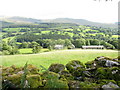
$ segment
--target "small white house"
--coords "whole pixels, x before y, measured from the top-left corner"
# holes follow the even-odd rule
[[[64,47],[64,45],[55,45],[54,48],[57,49],[63,49]]]
[[[99,46],[101,45],[97,46],[82,46],[83,49],[104,49],[104,46]]]

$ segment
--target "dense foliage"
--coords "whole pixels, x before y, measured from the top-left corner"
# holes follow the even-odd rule
[[[31,44],[33,43],[31,42],[35,42],[37,43],[44,48],[54,49],[53,48],[56,44],[63,45],[68,48],[71,48],[71,45],[74,45],[76,49],[77,48],[81,48],[84,45],[102,45],[106,48],[111,49],[120,49],[119,44],[118,46],[119,40],[119,33],[117,29],[118,28],[105,28],[93,26],[87,25],[80,25],[68,23],[41,23],[39,24],[33,25],[28,24],[22,25],[12,24],[4,26],[3,27],[2,34],[3,32],[2,37],[3,41],[5,41],[9,44],[10,43],[15,44],[15,47],[20,48],[33,48]]]

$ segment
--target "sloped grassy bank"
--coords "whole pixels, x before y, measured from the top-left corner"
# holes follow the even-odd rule
[[[65,65],[56,63],[57,64],[51,64],[48,69],[47,69],[42,66],[41,65],[39,69],[35,66],[31,64],[27,64],[27,62],[24,67],[16,67],[15,65],[8,67],[1,66],[2,72],[2,83],[3,89],[18,88],[42,88],[40,89],[49,88],[65,88],[70,89],[74,88],[93,89],[97,88],[98,89],[113,88],[120,89],[120,56],[116,58],[112,59],[107,57],[102,56],[100,57],[96,57],[94,61],[90,61],[84,64],[77,60],[74,60],[69,62]],[[39,71],[43,71],[44,72],[39,72]]]

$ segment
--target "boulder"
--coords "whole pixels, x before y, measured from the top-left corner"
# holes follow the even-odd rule
[[[11,82],[16,85],[20,85],[21,81],[22,74],[14,74],[12,75],[8,75],[6,79],[7,80]]]
[[[120,56],[117,57],[120,62]]]
[[[66,65],[67,70],[71,73],[75,71],[79,68],[80,69],[85,69],[85,67],[81,62],[77,60],[72,60],[74,61],[71,61],[67,64]]]
[[[106,60],[106,62],[105,66],[109,67],[116,66],[120,66],[120,64],[118,62],[114,61]]]
[[[70,89],[75,88],[80,88],[80,82],[78,81],[69,81],[68,84],[69,88],[72,88]]]
[[[90,90],[88,89],[93,90],[98,90],[96,89],[100,90],[97,88],[100,88],[99,84],[94,83],[85,81],[84,82],[80,82],[80,88],[82,88],[84,90]]]
[[[118,67],[114,67],[110,68],[110,70],[111,74],[109,76],[113,77],[111,78],[117,81],[120,81],[120,68]]]
[[[100,67],[96,70],[95,77],[97,79],[107,79],[111,76],[108,76],[112,73],[108,71],[110,71],[109,68]]]
[[[59,79],[60,77],[61,76],[57,73],[48,71],[46,71],[42,73],[41,76],[43,80],[46,80],[54,78],[55,79]]]
[[[32,75],[28,75],[27,78],[28,84],[30,88],[38,88],[42,86],[43,86],[41,76],[39,74],[36,74]]]
[[[84,75],[87,77],[92,77],[92,74],[88,71],[83,71]]]
[[[62,64],[51,64],[49,68],[47,69],[50,71],[57,73],[59,73],[65,69],[65,66]]]
[[[85,63],[86,68],[89,69],[95,69],[96,67],[96,63],[95,65],[94,61],[89,61]]]
[[[99,57],[97,57],[94,62],[95,62],[97,68],[98,67],[107,67],[120,66],[119,62],[115,61],[112,61],[114,60],[107,57],[101,56]]]
[[[119,88],[120,88],[119,86],[111,82],[110,82],[107,84],[102,86],[103,89],[106,90],[113,88],[116,88],[114,89]]]
[[[41,76],[43,81],[45,82],[43,82],[44,84],[44,88],[68,88],[68,86],[67,81],[60,80],[59,77],[60,79],[60,75],[54,72],[46,71],[47,72],[43,72]]]
[[[56,79],[58,80],[53,79],[52,80],[48,80],[45,85],[44,88],[48,88],[46,89],[50,88],[54,90],[55,89],[64,89],[67,90],[65,89],[69,90],[68,83],[65,81],[60,80]]]
[[[38,68],[35,66],[31,64],[28,64],[27,67],[28,72],[31,74],[38,74],[39,72],[39,68]]]
[[[103,67],[99,67],[96,71],[95,76],[94,77],[98,79],[107,79],[119,81],[120,79],[120,68],[118,67],[105,67],[107,68]]]
[[[60,73],[60,77],[63,78],[65,78],[67,80],[73,80],[75,78],[68,72],[70,71],[64,70]]]
[[[77,60],[72,60],[74,61],[71,61],[67,64],[66,65],[67,70],[73,75],[76,80],[83,80],[85,76],[83,72],[85,71],[85,67],[81,62]]]

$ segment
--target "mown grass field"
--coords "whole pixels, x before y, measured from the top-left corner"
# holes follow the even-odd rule
[[[20,54],[32,54],[33,52],[32,53],[32,48],[22,48],[24,49],[19,49]],[[41,49],[40,53],[41,52],[46,52],[50,50],[48,49]]]
[[[80,50],[61,50],[57,51],[45,52],[37,54],[33,54],[19,55],[13,55],[1,56],[0,58],[1,58],[0,60],[2,60],[2,65],[5,66],[9,66],[13,65],[20,66],[24,66],[27,61],[28,61],[28,64],[32,64],[38,67],[41,65],[47,68],[53,63],[60,63],[65,65],[67,63],[72,60],[79,60],[84,63],[88,61],[94,60],[96,57],[101,56],[106,56],[111,58],[115,58],[118,57],[118,51],[110,50],[82,50],[78,49]]]

